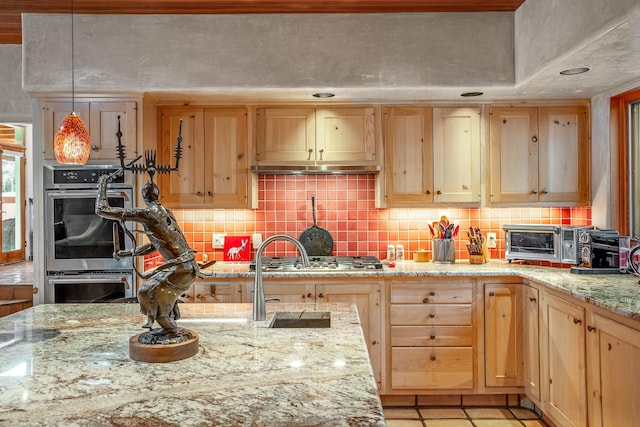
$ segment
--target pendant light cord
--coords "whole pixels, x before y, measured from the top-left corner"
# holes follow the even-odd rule
[[[71,64],[72,86],[72,112],[75,112],[75,91],[74,60],[74,0],[71,0]]]

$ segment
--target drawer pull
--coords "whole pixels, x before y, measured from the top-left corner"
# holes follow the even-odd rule
[[[310,298],[309,299],[313,297],[313,294],[311,293],[307,293],[306,296],[306,298]]]
[[[434,291],[430,291],[432,292],[429,292],[430,297],[431,296],[435,296],[435,292]]]
[[[435,340],[436,336],[435,335],[431,335],[430,338],[431,340]]]
[[[426,297],[421,301],[426,304],[427,303],[429,302],[429,298],[427,297]]]
[[[323,298],[326,296],[322,293],[321,293],[317,296],[322,299]]]
[[[589,332],[592,332],[596,330],[596,327],[589,325],[588,324],[587,328]]]
[[[573,320],[574,324],[581,324],[582,322],[583,321],[577,318],[575,316]]]
[[[431,361],[435,361],[436,360],[436,356],[435,355],[431,355],[430,359]]]
[[[435,318],[436,314],[435,316],[435,313],[430,313],[429,316],[431,318]]]

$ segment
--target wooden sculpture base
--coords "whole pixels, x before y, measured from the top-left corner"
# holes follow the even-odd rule
[[[195,332],[189,331],[192,336],[184,341],[178,343],[158,344],[145,344],[140,342],[139,339],[142,334],[132,336],[129,341],[129,355],[131,359],[138,361],[152,363],[163,363],[177,361],[189,358],[198,353],[199,345],[199,337]]]

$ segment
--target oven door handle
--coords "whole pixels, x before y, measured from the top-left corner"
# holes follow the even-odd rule
[[[47,192],[48,196],[53,197],[67,197],[80,198],[85,197],[98,198],[98,192],[89,191],[85,192],[79,192],[75,191],[73,192]],[[107,193],[107,197],[122,197],[125,201],[129,201],[129,197],[127,193],[123,191],[118,192],[108,191]]]
[[[103,283],[113,281],[106,278],[86,278],[82,279],[76,278],[70,278],[66,279],[50,279],[48,283],[55,284],[62,284],[69,283],[67,284],[82,283]],[[129,289],[130,286],[125,276],[117,280],[125,284],[125,289]]]

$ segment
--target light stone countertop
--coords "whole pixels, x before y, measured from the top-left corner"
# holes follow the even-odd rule
[[[200,351],[192,358],[170,363],[144,363],[131,360],[128,353],[129,338],[141,332],[144,319],[137,304],[54,304],[40,305],[0,319],[0,426],[6,426],[226,426],[385,426],[384,417],[355,305],[346,304],[269,304],[268,320],[276,311],[308,310],[331,311],[331,328],[313,329],[270,329],[267,322],[253,322],[251,304],[216,304],[195,303],[180,305],[183,317],[178,324],[199,333]]]
[[[493,260],[484,264],[470,264],[465,259],[452,264],[438,264],[431,262],[418,263],[411,261],[405,261],[392,268],[385,264],[383,270],[296,271],[263,273],[263,278],[354,278],[373,277],[377,278],[410,277],[487,277],[516,276],[533,281],[626,317],[640,321],[640,286],[638,278],[630,274],[572,274],[569,267],[542,267],[525,265],[499,260]],[[253,278],[255,274],[249,271],[249,263],[240,263],[218,262],[205,271],[214,274],[214,278]]]

